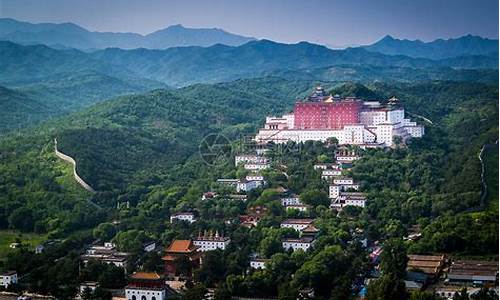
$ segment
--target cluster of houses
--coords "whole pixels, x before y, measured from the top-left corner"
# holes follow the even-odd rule
[[[464,260],[447,258],[445,255],[408,255],[406,278],[404,280],[406,288],[410,291],[419,291],[424,290],[431,291],[443,299],[452,300],[456,292],[461,292],[465,286],[469,295],[477,293],[482,287],[493,288],[498,292],[498,284],[499,266],[497,261]],[[378,265],[379,257],[383,250],[380,246],[374,246],[370,255],[373,264]],[[380,273],[376,271],[377,267],[373,273],[374,277],[378,277]]]
[[[330,207],[333,209],[340,210],[346,206],[352,206],[365,207],[367,199],[365,193],[359,192],[360,188],[360,184],[350,177],[343,176],[342,172],[350,169],[355,161],[361,158],[361,156],[357,150],[346,148],[348,147],[340,147],[336,152],[334,163],[319,163],[312,166],[316,170],[321,170],[321,178],[329,182],[329,188],[328,192],[331,203]]]

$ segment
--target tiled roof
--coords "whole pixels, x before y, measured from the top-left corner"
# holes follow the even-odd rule
[[[195,247],[191,240],[174,240],[169,246],[166,251],[168,252],[181,253],[190,253],[196,250],[196,245]]]
[[[138,279],[153,280],[157,280],[161,278],[161,276],[155,272],[136,272],[131,275],[130,276],[131,279]]]

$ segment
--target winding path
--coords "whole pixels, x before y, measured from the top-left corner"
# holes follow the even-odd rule
[[[55,147],[55,154],[61,159],[72,164],[73,168],[73,174],[76,181],[85,189],[90,192],[95,193],[95,190],[81,178],[78,174],[76,170],[76,161],[71,157],[59,151],[57,145],[57,140],[55,137],[54,141]]]
[[[481,181],[482,187],[481,192],[480,203],[480,207],[483,208],[485,207],[485,200],[488,194],[487,186],[485,178],[485,166],[483,158],[485,149],[493,144],[489,144],[487,143],[483,145],[479,154],[478,157],[481,164]],[[494,144],[498,146],[498,138]]]

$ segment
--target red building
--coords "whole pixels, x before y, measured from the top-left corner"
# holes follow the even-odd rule
[[[298,102],[295,104],[294,117],[294,129],[341,129],[346,125],[359,123],[359,116],[362,106],[362,102],[355,99],[350,99],[334,100],[331,97],[322,102]]]
[[[184,275],[190,276],[192,269],[198,268],[200,264],[201,253],[198,250],[199,247],[195,246],[192,240],[174,240],[166,250],[165,255],[162,259],[165,263],[165,274],[172,276],[179,275],[180,271],[177,268],[179,263],[183,263],[189,262],[189,270],[183,270],[188,272]]]

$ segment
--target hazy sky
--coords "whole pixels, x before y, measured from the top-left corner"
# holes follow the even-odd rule
[[[221,28],[233,33],[285,42],[307,41],[335,46],[371,43],[388,34],[401,38],[420,39],[425,41],[471,34],[498,39],[498,0],[292,0],[122,0],[0,0],[0,17],[8,17],[31,22],[72,22],[94,31],[135,32],[145,34],[173,24],[182,24],[187,27]]]

